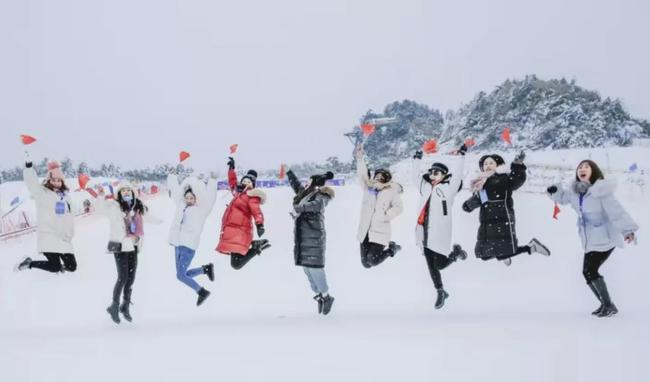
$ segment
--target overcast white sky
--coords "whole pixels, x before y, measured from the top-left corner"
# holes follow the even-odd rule
[[[69,157],[95,164],[110,160],[127,168],[175,160],[180,149],[188,150],[195,156],[190,164],[202,170],[213,164],[223,171],[228,145],[238,142],[240,162],[246,167],[275,168],[282,162],[323,159],[331,154],[348,158],[352,148],[342,134],[350,129],[367,109],[381,110],[388,102],[408,98],[443,110],[454,109],[483,89],[488,91],[507,78],[536,74],[543,78],[557,77],[576,78],[579,85],[598,90],[602,95],[621,98],[634,116],[650,118],[650,61],[648,49],[650,2],[641,0],[569,0],[379,1],[320,1],[114,0],[110,1],[66,0],[0,0],[0,168],[21,163],[22,149],[16,136],[27,132],[39,138],[33,156]]]

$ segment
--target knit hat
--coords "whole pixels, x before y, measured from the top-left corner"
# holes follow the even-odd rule
[[[65,177],[61,169],[60,165],[58,161],[52,161],[47,164],[48,171],[47,174],[47,178],[50,179],[56,179],[65,180]]]
[[[257,186],[256,185],[256,181],[258,174],[256,171],[251,169],[251,170],[248,171],[247,174],[242,177],[241,181],[245,180],[243,179],[248,179],[253,183],[253,187]]]
[[[135,194],[135,187],[127,180],[121,180],[115,190],[118,194],[122,189],[130,188]]]
[[[444,164],[439,162],[436,162],[432,164],[429,170],[429,172],[432,172],[436,170],[441,172],[444,174],[442,175],[446,175],[450,172],[449,171],[448,167]]]
[[[483,165],[485,160],[489,158],[493,159],[496,163],[498,167],[505,164],[505,160],[500,155],[496,154],[489,154],[482,156],[479,160],[479,167],[482,172],[483,170]]]
[[[334,174],[329,171],[324,174],[314,175],[313,174],[310,178],[312,181],[312,185],[317,186],[315,187],[320,187],[324,186],[327,180],[330,180],[334,178]]]
[[[381,168],[376,170],[375,171],[375,177],[377,174],[381,174],[382,175],[384,179],[384,183],[387,183],[391,181],[392,179],[392,175],[390,171],[386,169]]]

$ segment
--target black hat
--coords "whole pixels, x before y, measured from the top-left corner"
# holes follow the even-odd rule
[[[387,169],[379,168],[380,169],[375,170],[374,175],[380,174],[382,175],[384,179],[384,183],[387,183],[391,181],[392,180],[392,176],[391,172]]]
[[[432,164],[429,170],[429,172],[434,172],[432,171],[437,170],[441,172],[445,175],[446,175],[449,173],[449,169],[448,168],[445,164],[437,162],[436,162]]]
[[[319,187],[320,187],[324,186],[327,180],[330,180],[334,178],[334,174],[329,171],[324,174],[317,175],[313,175],[309,178],[312,180],[312,185]]]
[[[248,171],[247,174],[242,177],[242,181],[245,179],[249,179],[253,183],[253,187],[257,186],[256,185],[256,181],[258,174],[256,171],[251,169],[251,170]]]
[[[488,158],[490,158],[494,160],[498,166],[504,165],[505,163],[504,158],[497,154],[489,154],[482,156],[479,160],[479,167],[481,171],[483,171],[483,167],[484,161]]]
[[[190,193],[195,196],[196,196],[193,191],[193,190],[191,186],[187,186],[185,190],[183,195],[185,196],[189,193]]]

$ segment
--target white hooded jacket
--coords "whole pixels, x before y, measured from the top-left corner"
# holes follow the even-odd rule
[[[195,250],[198,248],[205,221],[213,208],[217,197],[217,188],[216,179],[209,179],[207,187],[202,181],[195,177],[190,177],[184,180],[180,186],[176,175],[170,174],[168,177],[168,187],[170,191],[172,200],[176,203],[176,209],[169,233],[169,244],[176,247],[183,246]],[[186,206],[184,198],[185,191],[190,187],[196,198],[196,204],[193,206]]]

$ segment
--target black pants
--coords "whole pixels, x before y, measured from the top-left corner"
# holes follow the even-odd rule
[[[257,254],[252,247],[251,247],[247,253],[248,254],[244,255],[236,253],[232,253],[230,254],[231,258],[231,267],[236,270],[238,270],[242,268]]]
[[[526,246],[517,247],[515,253],[506,255],[502,255],[496,256],[496,259],[501,260],[503,260],[508,259],[523,253],[530,254],[531,250],[530,246],[526,245]]]
[[[74,254],[48,253],[42,253],[47,259],[47,261],[32,261],[29,268],[36,268],[55,273],[64,271],[74,272],[77,268],[77,263]]]
[[[425,247],[424,250],[424,255],[426,260],[430,275],[436,289],[441,289],[443,286],[440,270],[444,269],[450,265],[453,261],[448,257],[439,253],[433,251]]]
[[[380,264],[389,257],[393,255],[392,251],[389,249],[384,250],[384,246],[378,243],[370,242],[367,235],[364,241],[360,244],[361,264],[366,268],[370,268],[376,266]]]
[[[131,301],[132,287],[135,280],[137,265],[137,260],[138,250],[136,246],[135,251],[127,252],[118,252],[114,254],[117,270],[117,280],[114,287],[113,294],[113,301],[118,304],[120,300],[120,295],[123,291],[123,300],[126,304]]]
[[[603,277],[599,272],[599,268],[609,257],[615,248],[609,250],[604,252],[599,252],[595,251],[589,252],[584,255],[583,268],[583,275],[585,279],[588,284],[599,278]]]

